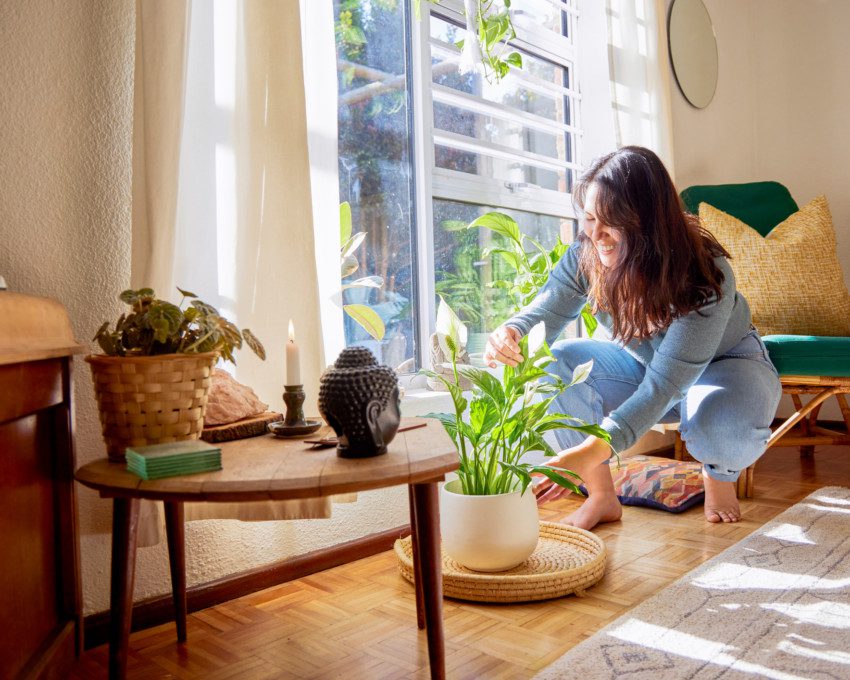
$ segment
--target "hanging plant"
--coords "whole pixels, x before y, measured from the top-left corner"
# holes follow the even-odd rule
[[[461,58],[459,66],[460,73],[479,72],[490,82],[499,81],[509,73],[511,67],[521,69],[523,65],[521,54],[511,48],[507,43],[517,35],[513,24],[510,9],[512,0],[464,0],[464,12],[466,19],[466,34],[464,39],[454,44],[461,50]],[[416,0],[414,4],[416,16],[420,18],[420,0]],[[427,0],[433,4],[440,4],[439,0]]]

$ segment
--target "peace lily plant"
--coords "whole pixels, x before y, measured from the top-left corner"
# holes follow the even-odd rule
[[[456,446],[460,457],[458,479],[447,482],[441,490],[441,536],[444,549],[455,561],[472,570],[489,572],[502,571],[522,563],[535,549],[540,531],[535,496],[527,491],[536,472],[544,475],[561,487],[577,492],[580,478],[574,471],[523,461],[525,454],[538,450],[551,457],[555,452],[543,437],[548,431],[571,429],[608,440],[610,436],[597,425],[586,423],[568,414],[549,411],[553,402],[562,391],[587,379],[592,368],[592,362],[577,366],[568,385],[545,369],[555,360],[544,339],[545,329],[541,323],[519,342],[523,359],[516,367],[504,366],[501,380],[485,369],[457,365],[457,355],[465,334],[465,327],[442,299],[438,315],[438,338],[445,353],[451,358],[452,376],[448,377],[432,371],[423,371],[430,377],[442,382],[452,399],[455,413],[433,413],[428,416],[440,420]],[[459,385],[462,376],[474,385],[470,395],[465,394]]]
[[[560,429],[571,429],[608,440],[610,435],[597,425],[586,423],[568,414],[550,412],[551,403],[566,389],[586,380],[592,368],[592,360],[575,368],[569,385],[545,370],[555,359],[544,339],[546,329],[539,323],[519,344],[524,359],[515,367],[504,365],[501,381],[487,370],[469,366],[458,366],[456,359],[466,328],[442,299],[438,316],[448,320],[438,332],[438,338],[445,353],[452,359],[453,379],[432,371],[423,371],[426,375],[441,382],[450,393],[455,413],[432,413],[427,416],[439,419],[456,445],[460,456],[458,475],[463,493],[469,495],[503,494],[518,490],[523,494],[531,482],[531,475],[539,472],[560,486],[578,492],[576,481],[581,478],[572,471],[526,462],[521,459],[530,451],[541,451],[548,457],[556,453],[544,438],[545,433]],[[466,397],[460,386],[461,375],[473,384],[472,394]]]

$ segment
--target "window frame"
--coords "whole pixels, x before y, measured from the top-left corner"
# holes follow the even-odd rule
[[[466,100],[465,107],[477,112],[503,115],[520,123],[570,133],[573,144],[573,159],[567,163],[557,163],[578,173],[583,161],[580,78],[577,66],[579,50],[575,40],[580,15],[574,0],[548,0],[547,4],[557,5],[567,15],[569,36],[555,36],[550,29],[541,30],[523,18],[520,10],[513,15],[517,32],[526,37],[513,39],[510,44],[569,70],[571,87],[562,89],[542,81],[540,86],[570,98],[571,120],[570,124],[537,120],[533,113],[526,117],[501,104],[479,99],[432,83],[430,21],[432,15],[460,26],[464,25],[463,3],[458,0],[442,0],[439,5],[421,2],[421,20],[411,23],[410,44],[412,79],[414,185],[417,258],[416,314],[417,345],[420,363],[427,366],[427,349],[436,317],[435,291],[433,201],[439,199],[545,214],[573,221],[575,236],[577,219],[572,202],[572,195],[540,187],[484,178],[466,173],[435,167],[435,140],[448,133],[435,130],[433,120],[434,91],[439,102],[449,99]],[[528,152],[518,151],[513,157],[521,157]],[[409,384],[414,387],[418,381],[411,379]],[[524,81],[533,80],[534,76],[525,76]],[[511,73],[507,78],[518,78]]]

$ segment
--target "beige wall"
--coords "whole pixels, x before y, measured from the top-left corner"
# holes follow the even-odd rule
[[[846,280],[850,284],[850,136],[847,123],[850,106],[847,67],[850,62],[850,3],[845,0],[703,0],[714,23],[719,53],[719,75],[716,96],[706,109],[693,109],[676,88],[673,98],[674,149],[677,185],[681,188],[696,184],[777,180],[786,185],[799,205],[803,205],[819,194],[825,194],[830,202],[838,241],[838,252]],[[841,418],[838,409],[831,404],[822,411],[823,418]],[[789,412],[790,400],[781,407],[783,413]]]
[[[115,297],[130,281],[130,205],[134,24],[134,0],[88,0],[81,2],[46,0],[0,0],[0,270],[11,290],[57,298],[68,308],[77,338],[87,343],[103,320],[116,319],[121,305]],[[406,523],[407,493],[399,487],[361,495],[357,503],[335,506],[332,520],[242,523],[234,521],[194,521],[187,526],[187,579],[191,586]],[[78,485],[81,532],[81,553],[85,614],[108,609],[110,504]],[[75,361],[76,385],[77,460],[81,464],[105,455],[87,366],[79,359]],[[170,592],[165,545],[161,545],[139,550],[135,596],[137,600]]]
[[[775,179],[786,185],[801,206],[822,192],[830,201],[839,242],[839,255],[846,273],[850,275],[850,191],[846,190],[850,171],[850,135],[847,131],[847,113],[850,107],[846,68],[850,61],[850,43],[846,38],[850,25],[850,4],[844,0],[735,0],[705,0],[716,31],[719,55],[719,75],[716,96],[706,109],[698,110],[688,104],[677,88],[673,98],[675,162],[678,185],[683,188],[695,183],[716,183]]]

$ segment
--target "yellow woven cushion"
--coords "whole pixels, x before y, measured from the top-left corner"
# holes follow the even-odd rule
[[[850,336],[850,300],[836,252],[836,239],[827,200],[824,196],[819,196],[778,225],[765,237],[744,223],[706,203],[699,204],[699,215],[702,225],[713,234],[732,256],[731,264],[738,288],[750,304],[754,324],[762,335],[785,334],[789,335]]]

